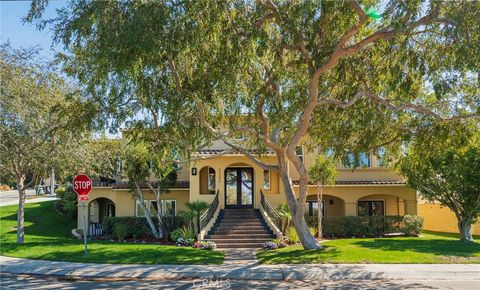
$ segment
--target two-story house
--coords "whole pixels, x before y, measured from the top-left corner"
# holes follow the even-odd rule
[[[270,226],[266,229],[269,234],[275,234],[278,230],[268,216],[265,202],[272,208],[286,201],[283,187],[277,172],[265,170],[240,153],[231,152],[231,148],[221,142],[215,142],[213,145],[194,154],[194,161],[183,165],[179,170],[176,184],[166,193],[162,195],[162,203],[159,208],[166,214],[177,214],[185,209],[185,203],[200,200],[216,205],[210,208],[212,218],[203,227],[206,239],[214,226],[218,226],[219,212],[235,212],[239,215],[245,215],[252,218],[258,216],[263,219],[259,224]],[[322,205],[319,207],[316,200],[317,184],[310,184],[308,190],[307,214],[314,215],[320,207],[325,216],[366,215],[394,215],[417,214],[417,197],[415,191],[407,187],[402,177],[383,166],[382,159],[372,154],[363,154],[360,158],[360,167],[350,168],[339,164],[335,184],[325,186]],[[88,222],[101,223],[105,216],[133,216],[144,214],[133,193],[124,181],[105,186],[95,187],[90,194]],[[308,151],[306,146],[298,146],[297,153],[307,168],[311,166],[317,154],[315,151]],[[145,188],[144,195],[148,207],[156,208],[155,195]],[[276,163],[276,155],[267,152],[261,155],[261,159],[267,163]],[[299,174],[290,163],[289,172],[295,186]],[[242,212],[238,209],[254,209],[257,214],[249,215],[246,211]],[[221,228],[238,226],[234,223],[225,222]],[[78,228],[82,228],[81,218],[79,210]],[[244,237],[248,238],[247,232],[242,232]],[[252,231],[260,228],[250,227]],[[257,226],[252,219],[252,226]]]

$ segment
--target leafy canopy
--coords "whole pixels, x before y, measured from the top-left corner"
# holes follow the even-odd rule
[[[468,123],[466,124],[441,124],[426,126],[419,131],[417,137],[408,147],[407,154],[399,161],[399,168],[401,172],[407,179],[408,185],[417,190],[427,201],[436,201],[452,210],[460,223],[465,223],[469,226],[477,220],[480,214],[480,127],[476,124]]]

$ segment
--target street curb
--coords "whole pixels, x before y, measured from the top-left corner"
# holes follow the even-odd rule
[[[398,280],[431,280],[460,281],[467,280],[480,282],[480,264],[359,264],[271,265],[252,264],[244,265],[240,264],[220,265],[149,265],[101,264],[79,263],[23,259],[0,256],[1,272],[16,274],[53,276],[68,279],[123,279],[166,280],[197,279],[217,279],[291,281],[297,280],[306,281],[375,280],[391,279]]]

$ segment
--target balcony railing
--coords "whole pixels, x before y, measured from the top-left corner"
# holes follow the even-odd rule
[[[265,196],[263,192],[264,191],[260,191],[261,197],[261,203],[262,207],[266,213],[272,221],[277,227],[277,228],[281,229],[281,218],[280,216],[274,208],[269,202],[267,198]]]
[[[219,203],[219,190],[217,190],[216,194],[212,202],[206,211],[201,215],[200,220],[200,228],[203,229],[204,229],[209,222],[213,217],[218,207]]]

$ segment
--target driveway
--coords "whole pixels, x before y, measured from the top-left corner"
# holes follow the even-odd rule
[[[14,190],[10,190],[12,191],[4,191],[0,192],[0,206],[14,205],[18,204],[18,191]],[[45,201],[53,200],[57,199],[56,196],[52,196],[46,195],[36,196],[34,192],[34,190],[28,190],[26,191],[27,195],[26,203],[42,202]]]

